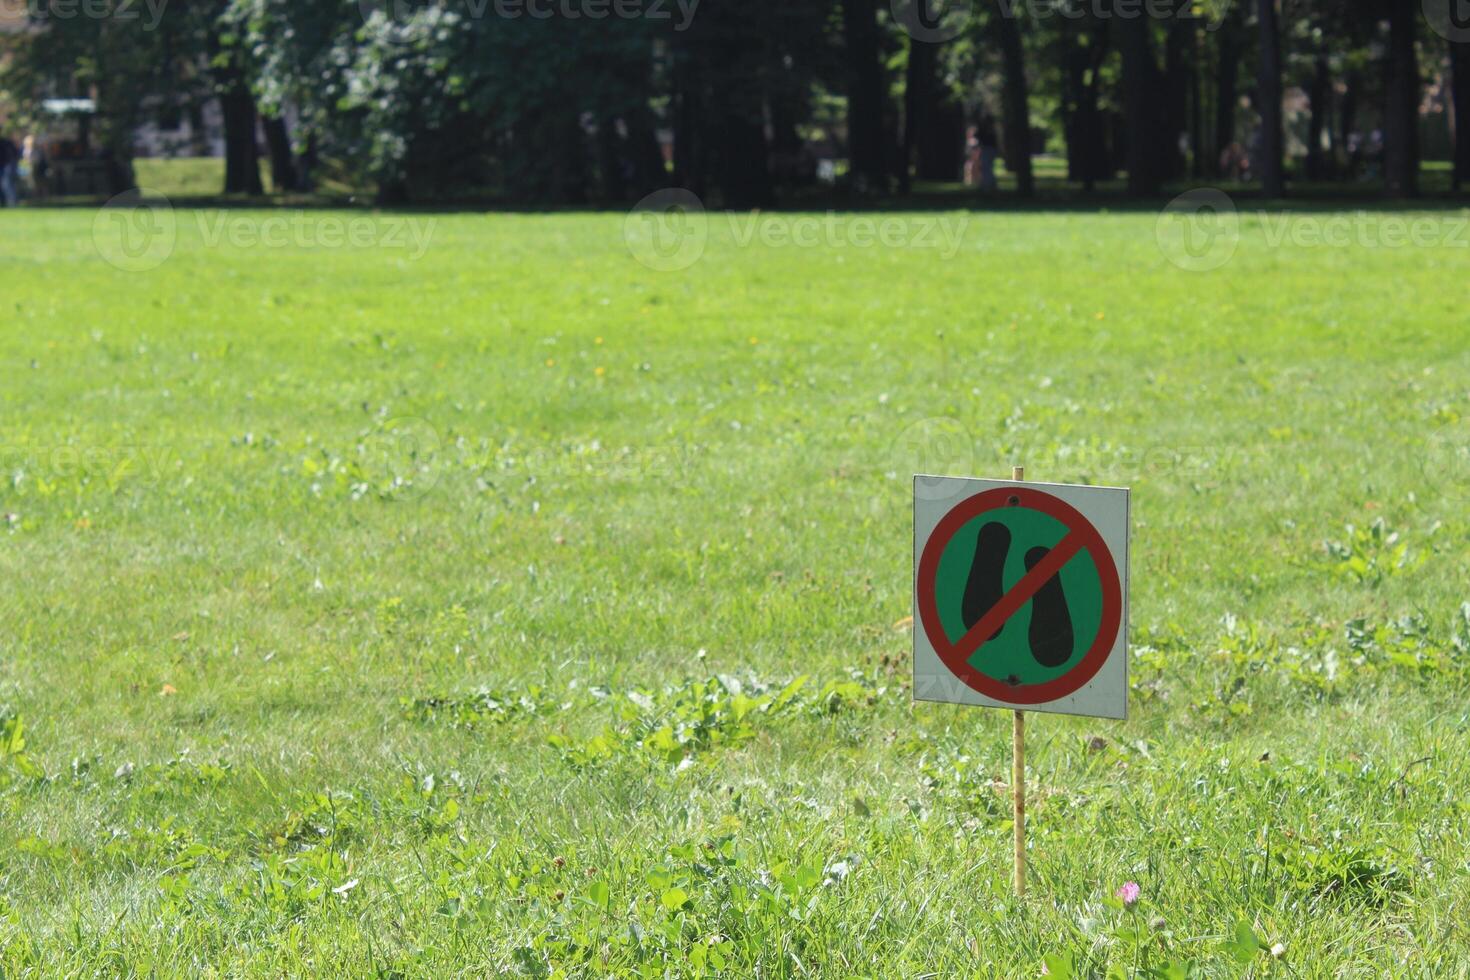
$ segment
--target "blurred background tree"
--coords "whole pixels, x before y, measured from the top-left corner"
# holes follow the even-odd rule
[[[715,204],[746,209],[792,199],[825,181],[857,197],[908,192],[973,176],[992,133],[1017,195],[1037,194],[1034,160],[1043,153],[1083,192],[1124,175],[1128,193],[1150,197],[1185,179],[1244,181],[1275,197],[1307,183],[1361,183],[1398,198],[1419,194],[1422,156],[1444,161],[1458,190],[1470,172],[1470,56],[1454,31],[1422,17],[1419,4],[1382,0],[960,0],[793,0],[780,4],[614,0],[171,0],[153,23],[139,5],[112,0],[102,16],[56,16],[45,3],[30,5],[24,29],[3,34],[0,88],[15,120],[35,120],[45,99],[82,96],[96,102],[87,135],[95,149],[125,163],[135,155],[138,128],[162,112],[199,121],[207,108],[219,122],[227,194],[260,195],[262,156],[275,192],[304,192],[322,183],[371,189],[382,202],[490,197],[529,205],[630,202],[664,186],[685,187]]]

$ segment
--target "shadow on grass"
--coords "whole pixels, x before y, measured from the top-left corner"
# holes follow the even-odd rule
[[[858,196],[840,187],[801,188],[788,191],[776,205],[761,210],[778,213],[967,211],[985,213],[1156,213],[1177,196],[1192,189],[1208,188],[1225,192],[1238,209],[1326,213],[1366,211],[1388,213],[1470,209],[1470,186],[1454,192],[1447,164],[1429,164],[1421,175],[1421,195],[1407,199],[1385,198],[1382,181],[1292,182],[1286,198],[1268,198],[1257,185],[1228,181],[1183,181],[1168,185],[1160,195],[1142,197],[1129,195],[1122,179],[1106,181],[1089,191],[1058,176],[1039,176],[1034,198],[1017,196],[1011,178],[1004,177],[999,189],[985,193],[959,183],[919,182],[909,194]],[[612,201],[570,204],[516,203],[489,193],[445,197],[419,202],[381,204],[369,194],[322,194],[268,194],[263,196],[166,194],[169,205],[181,209],[298,210],[357,210],[365,212],[453,215],[470,213],[537,214],[627,214],[635,201]],[[94,209],[107,202],[103,198],[77,197],[25,202],[24,207],[35,209]]]

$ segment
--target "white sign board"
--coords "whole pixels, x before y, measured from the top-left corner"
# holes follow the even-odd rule
[[[1128,546],[1130,497],[1127,489],[960,478],[919,476],[914,479],[914,698],[922,700],[1123,719],[1127,713]]]

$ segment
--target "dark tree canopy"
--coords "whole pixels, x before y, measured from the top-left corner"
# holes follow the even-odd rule
[[[126,162],[139,124],[162,112],[197,114],[212,104],[224,126],[227,192],[259,195],[264,161],[273,191],[297,192],[324,184],[372,188],[384,200],[486,195],[527,203],[629,202],[665,186],[685,186],[714,204],[745,209],[792,198],[823,178],[860,195],[910,190],[920,181],[976,180],[993,148],[1020,195],[1036,194],[1035,155],[1054,154],[1064,161],[1066,180],[1086,190],[1122,175],[1133,194],[1156,195],[1187,178],[1246,181],[1275,196],[1302,182],[1375,181],[1390,195],[1416,194],[1422,155],[1431,151],[1452,162],[1457,187],[1470,172],[1470,63],[1465,44],[1421,17],[1418,4],[1337,0],[986,0],[967,5],[927,0],[803,0],[761,5],[722,0],[174,0],[145,29],[118,0],[110,16],[57,18],[36,5],[30,30],[5,36],[0,88],[9,103],[33,114],[47,97],[94,96],[91,142]]]

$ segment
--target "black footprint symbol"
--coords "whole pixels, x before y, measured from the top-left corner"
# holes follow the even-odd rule
[[[1072,655],[1074,646],[1074,634],[1069,610],[1058,570],[1033,596],[1029,640],[1033,657],[1044,667],[1057,667],[1065,663]],[[1050,549],[1043,547],[1029,549],[1025,557],[1025,565],[1029,572],[1049,554]]]
[[[1003,572],[1011,541],[1011,533],[1005,525],[997,522],[989,522],[980,529],[970,573],[962,600],[962,622],[968,632],[1001,600],[1004,593]],[[997,629],[991,636],[984,638],[987,643],[1002,631]]]

